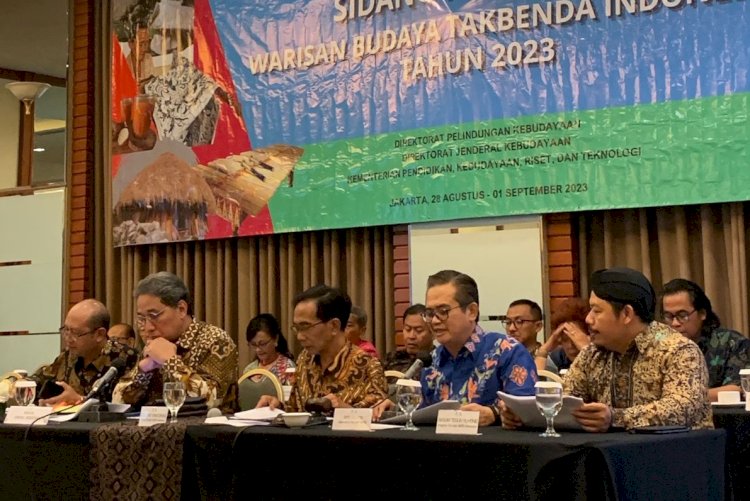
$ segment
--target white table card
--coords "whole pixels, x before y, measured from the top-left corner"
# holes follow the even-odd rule
[[[334,417],[332,429],[336,431],[371,431],[372,413],[372,409],[368,408],[338,408],[334,410]]]
[[[138,426],[151,426],[157,424],[162,424],[166,423],[169,413],[168,407],[154,406],[145,406],[141,408]]]
[[[446,410],[439,410],[436,428],[436,434],[469,435],[478,435],[479,419],[480,412],[476,411]]]
[[[47,425],[50,415],[53,411],[51,407],[39,406],[12,406],[7,409],[4,424],[16,424],[29,425],[37,419],[41,417],[41,418],[33,424],[36,426]]]

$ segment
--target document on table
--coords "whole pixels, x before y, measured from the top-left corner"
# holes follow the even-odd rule
[[[269,421],[248,420],[242,419],[229,419],[225,416],[218,416],[214,417],[207,417],[204,422],[204,424],[215,425],[227,425],[237,427],[264,426],[270,425]]]
[[[502,392],[498,392],[498,395],[509,408],[520,418],[524,426],[532,428],[546,428],[546,421],[539,410],[536,405],[536,400],[534,396],[518,396],[512,395]],[[563,404],[562,408],[554,420],[554,429],[583,430],[579,422],[573,417],[572,412],[584,404],[583,400],[577,397],[566,395],[563,398]]]
[[[414,425],[434,425],[437,423],[438,411],[443,410],[457,410],[461,406],[460,402],[453,400],[444,400],[428,406],[414,411],[412,418]],[[400,414],[396,416],[382,420],[381,423],[390,424],[406,424],[406,414]]]
[[[240,412],[234,414],[230,419],[250,420],[261,421],[271,421],[279,415],[284,413],[284,411],[277,409],[272,409],[269,407],[262,407]]]

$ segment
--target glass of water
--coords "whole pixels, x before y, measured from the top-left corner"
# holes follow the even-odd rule
[[[165,382],[163,390],[163,398],[171,416],[170,423],[177,423],[177,415],[181,406],[184,404],[186,397],[186,392],[184,384],[181,382]]]
[[[22,379],[15,382],[14,387],[14,397],[17,405],[22,406],[28,406],[34,403],[36,392],[36,382],[31,380]]]
[[[561,437],[554,429],[554,417],[558,414],[562,407],[562,386],[560,383],[551,381],[540,381],[535,384],[536,404],[541,413],[546,418],[546,429],[544,433],[540,434],[541,437]]]
[[[400,410],[407,415],[407,422],[403,430],[412,431],[418,430],[412,420],[412,414],[419,406],[422,400],[421,384],[417,381],[404,379],[399,379],[396,384],[396,392],[397,402]]]
[[[741,380],[741,386],[745,396],[745,401],[748,402],[748,395],[750,395],[750,367],[745,369],[741,369],[739,373]]]

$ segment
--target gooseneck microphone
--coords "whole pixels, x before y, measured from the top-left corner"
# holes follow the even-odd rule
[[[126,363],[121,359],[116,359],[104,375],[95,381],[90,392],[86,395],[84,400],[88,400],[98,394],[109,382],[113,380],[124,367]]]
[[[421,369],[432,364],[432,358],[429,352],[421,352],[417,354],[417,358],[407,370],[404,374],[403,379],[411,379],[421,371]]]

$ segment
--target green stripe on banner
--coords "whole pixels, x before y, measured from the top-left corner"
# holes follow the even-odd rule
[[[750,93],[710,98],[492,121],[408,131],[334,142],[304,145],[305,153],[295,169],[293,186],[282,186],[269,203],[276,232],[508,215],[746,200],[750,198],[750,123],[748,116]]]

